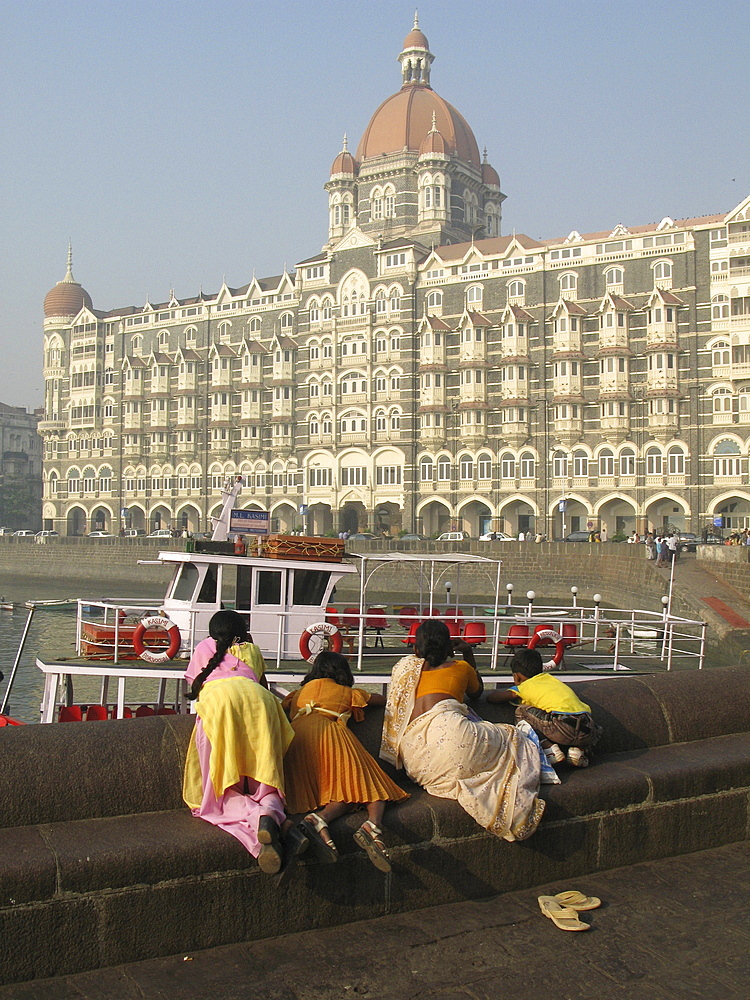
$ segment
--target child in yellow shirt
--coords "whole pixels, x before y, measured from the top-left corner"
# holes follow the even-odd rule
[[[581,701],[570,687],[548,672],[544,672],[542,658],[538,650],[518,647],[511,661],[514,685],[506,690],[488,692],[486,701],[497,703],[521,700],[515,712],[517,720],[527,722],[539,736],[542,747],[550,763],[555,764],[565,761],[576,767],[588,766],[587,749],[594,745],[601,736],[602,729],[594,723],[589,706]]]

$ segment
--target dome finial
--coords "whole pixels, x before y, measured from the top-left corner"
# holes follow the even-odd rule
[[[437,132],[436,115],[436,113],[433,109],[432,116],[432,120],[431,133]]]
[[[488,162],[488,156],[486,144],[483,149],[483,162],[486,163]]]
[[[343,137],[342,152],[348,152],[348,137],[346,133],[344,133]]]
[[[72,253],[72,243],[73,242],[69,241],[67,255],[67,269],[66,274],[63,281],[68,282],[74,282],[74,278],[72,272],[72,262],[73,258]]]
[[[415,9],[414,18],[413,30],[419,30],[418,9]]]

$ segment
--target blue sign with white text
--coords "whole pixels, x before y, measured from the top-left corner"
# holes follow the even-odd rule
[[[231,509],[229,533],[264,535],[269,534],[270,522],[270,514],[264,511]]]

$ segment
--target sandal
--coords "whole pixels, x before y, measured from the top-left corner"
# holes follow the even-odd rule
[[[576,890],[557,893],[554,898],[562,905],[578,911],[585,911],[592,910],[601,906],[601,900],[597,897],[590,897]]]
[[[576,910],[566,906],[562,906],[554,896],[539,896],[538,901],[542,913],[551,919],[556,926],[562,930],[569,931],[585,931],[590,929],[590,925],[580,921]]]
[[[365,851],[373,865],[379,870],[385,872],[391,872],[391,865],[382,838],[382,831],[372,820],[366,820],[353,835],[354,842]]]
[[[261,847],[257,860],[260,868],[265,874],[277,874],[281,868],[283,857],[283,851],[279,834],[279,827],[270,816],[264,815],[259,818],[257,837]]]
[[[338,851],[335,844],[331,838],[328,825],[319,814],[312,812],[301,819],[299,827],[305,835],[315,846],[322,859],[330,863],[338,862]]]

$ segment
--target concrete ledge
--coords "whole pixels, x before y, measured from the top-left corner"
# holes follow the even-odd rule
[[[193,719],[169,717],[0,731],[4,776],[0,805],[6,825],[0,859],[0,981],[15,982],[308,929],[503,892],[650,859],[694,851],[748,838],[750,807],[750,669],[737,667],[645,678],[616,678],[576,685],[607,729],[590,768],[564,772],[562,785],[542,788],[547,807],[540,829],[528,842],[509,844],[483,831],[452,801],[433,798],[398,775],[413,797],[389,809],[386,817],[394,874],[378,873],[351,841],[362,814],[345,816],[332,827],[342,855],[337,867],[306,859],[289,885],[280,891],[232,837],[191,816],[180,800],[181,771]],[[377,753],[382,715],[374,709],[355,731],[371,752]],[[498,721],[509,719],[509,707],[483,705],[483,714]]]

